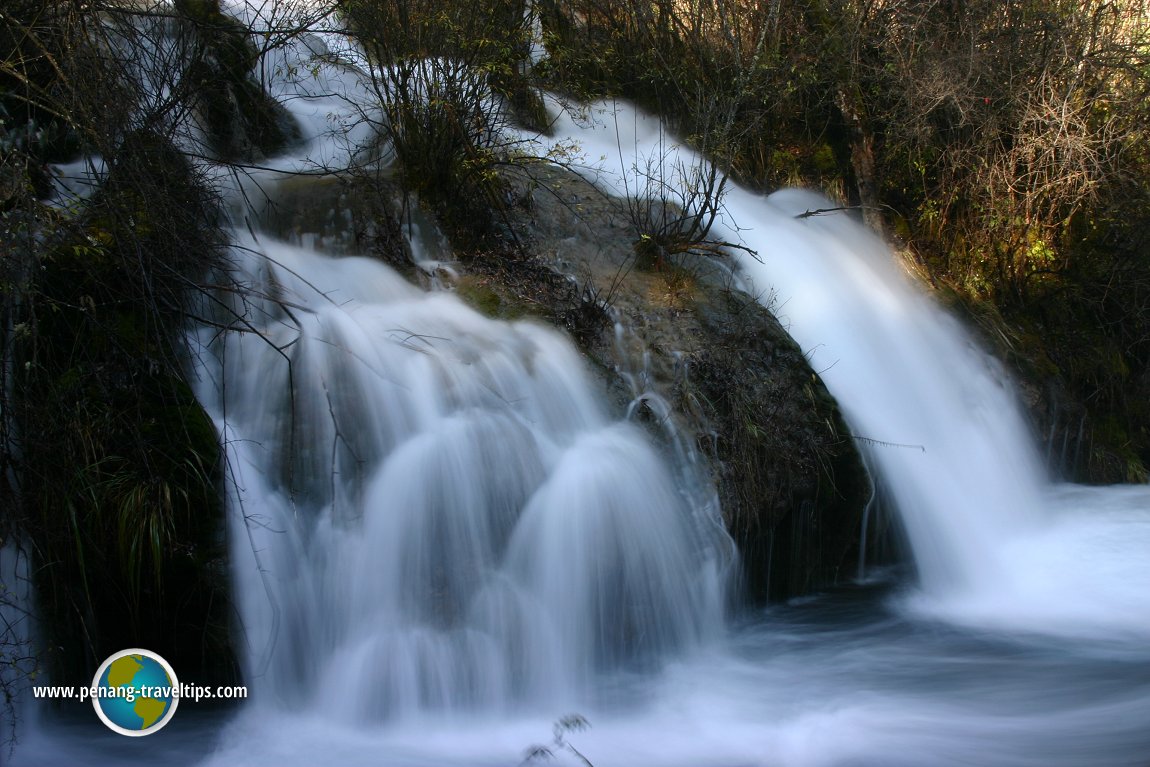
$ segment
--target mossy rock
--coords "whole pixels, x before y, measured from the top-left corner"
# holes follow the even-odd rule
[[[707,342],[687,357],[689,373],[679,388],[681,401],[696,403],[712,432],[700,440],[698,448],[712,459],[727,526],[743,554],[747,585],[752,597],[782,599],[820,589],[853,577],[857,569],[862,509],[870,493],[869,479],[834,399],[809,366],[801,350],[770,315],[746,295],[729,293],[699,304],[696,314]]]
[[[186,313],[195,303],[196,283],[221,267],[224,250],[215,226],[216,209],[186,159],[160,136],[143,132],[128,136],[112,159],[107,182],[57,234],[57,246],[42,255],[28,295],[28,333],[19,342],[14,414],[23,437],[21,526],[34,548],[37,561],[36,587],[48,646],[60,651],[47,660],[59,679],[85,678],[106,655],[125,646],[143,646],[161,653],[180,668],[206,679],[233,678],[236,670],[229,646],[230,616],[223,531],[222,458],[215,428],[184,379]]]
[[[664,440],[674,431],[704,460],[721,500],[726,527],[741,549],[748,594],[755,600],[782,599],[811,592],[854,577],[858,571],[860,525],[872,491],[869,479],[835,402],[792,339],[766,309],[746,295],[728,289],[729,273],[709,259],[685,253],[673,257],[657,272],[634,268],[636,233],[622,202],[597,193],[584,179],[555,168],[538,169],[533,183],[562,189],[562,196],[532,186],[532,204],[520,222],[520,233],[539,268],[569,284],[565,275],[578,275],[577,289],[565,295],[586,298],[580,305],[596,309],[599,331],[575,337],[623,413],[638,395],[624,374],[641,368],[643,381],[672,405],[673,429],[661,421],[649,424],[654,438]],[[497,293],[522,275],[488,266],[478,257],[464,266],[483,270],[489,289]],[[542,312],[540,316],[563,327],[559,312]],[[615,334],[601,332],[613,323],[621,330]]]
[[[529,305],[513,296],[508,290],[489,279],[468,275],[459,279],[455,286],[455,293],[468,304],[487,317],[504,320],[516,320],[531,316]]]

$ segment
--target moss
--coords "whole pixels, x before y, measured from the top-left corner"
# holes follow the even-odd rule
[[[1144,484],[1150,476],[1143,457],[1137,452],[1137,443],[1127,428],[1127,424],[1115,414],[1109,414],[1096,423],[1092,423],[1089,430],[1085,435],[1090,443],[1087,468],[1091,475],[1102,477],[1105,481]]]
[[[183,669],[220,669],[230,658],[226,643],[208,639],[208,633],[227,637],[227,593],[221,565],[208,572],[200,564],[223,562],[220,482],[220,454],[214,426],[179,376],[160,367],[158,350],[140,334],[120,335],[113,324],[103,325],[96,311],[54,310],[52,321],[39,323],[38,334],[43,350],[18,384],[21,391],[34,392],[41,402],[20,408],[24,425],[38,428],[37,438],[29,441],[27,483],[31,536],[44,563],[36,583],[53,646],[64,650],[54,661],[57,670],[73,676],[91,670],[91,664],[122,646],[145,646],[160,652]],[[151,319],[139,311],[134,321],[144,324]],[[85,347],[81,360],[74,357],[78,345]]]
[[[455,287],[456,294],[467,303],[485,316],[495,319],[508,320],[522,319],[532,313],[528,305],[510,294],[507,290],[484,278],[473,276],[464,276],[457,283]]]
[[[221,454],[213,425],[184,380],[183,328],[198,280],[220,265],[222,250],[214,228],[215,210],[184,157],[157,135],[139,134],[128,137],[112,163],[108,180],[40,261],[26,306],[29,331],[17,348],[16,415],[23,436],[21,525],[37,552],[36,588],[54,656],[48,659],[60,679],[83,678],[108,654],[125,646],[144,646],[159,652],[180,668],[205,678],[225,679],[235,674],[228,643],[229,616],[222,536]]]
[[[1036,432],[1043,441],[1051,470],[1059,477],[1078,482],[1105,483],[1132,481],[1143,475],[1144,467],[1150,460],[1150,436],[1145,425],[1150,423],[1150,406],[1146,405],[1147,369],[1136,345],[1121,334],[1133,332],[1136,340],[1138,328],[1109,315],[1116,308],[1092,293],[1093,276],[1074,282],[1067,275],[1051,274],[1027,301],[1002,307],[979,291],[940,281],[937,294],[975,329],[993,353],[1008,363],[1021,386],[1023,398]],[[1126,287],[1116,283],[1108,290],[1120,298]]]
[[[822,144],[815,148],[812,157],[813,164],[818,173],[824,175],[830,175],[838,173],[840,168],[840,164],[832,147],[827,144]]]
[[[506,89],[508,102],[518,122],[525,128],[549,135],[551,119],[547,111],[546,105],[541,93],[523,78],[519,78]]]

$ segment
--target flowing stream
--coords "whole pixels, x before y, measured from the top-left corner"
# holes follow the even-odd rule
[[[202,762],[211,765],[517,765],[531,743],[550,744],[558,764],[583,763],[551,739],[552,721],[576,711],[593,726],[564,735],[594,765],[733,767],[1004,765],[1100,767],[1150,764],[1150,488],[1054,486],[1044,478],[1006,376],[955,323],[914,289],[885,248],[844,214],[795,215],[833,206],[802,191],[760,196],[732,187],[719,232],[758,251],[740,262],[748,288],[767,297],[831,388],[896,505],[910,542],[917,576],[879,571],[862,584],[731,619],[725,613],[733,551],[706,481],[633,425],[614,417],[570,342],[549,328],[485,319],[448,293],[421,291],[379,262],[355,256],[334,257],[260,229],[257,219],[235,231],[237,275],[247,294],[230,307],[246,324],[234,332],[198,329],[200,395],[226,440],[231,490],[230,535],[251,700],[239,709],[183,718],[152,738],[127,739],[74,724],[32,734],[16,753],[18,764]],[[578,119],[562,113],[555,140],[572,137],[597,164],[584,171],[610,193],[643,193],[638,169],[665,179],[701,160],[673,143],[655,121],[621,105],[596,104]],[[311,141],[257,179],[273,200],[281,171],[346,162],[355,129],[348,95],[365,100],[353,68],[321,66],[316,96],[294,84],[277,86]],[[340,142],[326,129],[346,119]]]

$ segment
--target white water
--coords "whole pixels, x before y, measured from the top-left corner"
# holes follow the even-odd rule
[[[568,737],[599,767],[610,765],[917,767],[937,765],[1143,766],[1150,757],[1150,497],[1147,488],[1045,487],[1003,377],[947,318],[917,296],[868,234],[838,216],[793,220],[793,212],[827,205],[795,192],[764,198],[733,189],[727,226],[762,253],[767,265],[744,264],[759,291],[777,291],[780,312],[842,402],[859,436],[918,447],[873,447],[904,515],[925,589],[853,591],[771,609],[723,630],[720,595],[727,543],[693,489],[635,429],[609,419],[570,344],[548,329],[483,319],[447,295],[421,293],[381,265],[236,234],[246,283],[286,304],[256,298],[246,310],[256,332],[220,336],[205,330],[204,396],[222,426],[236,483],[232,523],[238,599],[249,643],[245,670],[253,698],[218,735],[221,720],[182,718],[151,739],[116,739],[97,724],[66,739],[47,729],[22,746],[23,764],[193,762],[215,765],[515,765],[529,744],[548,741],[552,720],[573,710],[587,715],[594,727]],[[615,186],[643,146],[671,147],[653,122],[626,115],[595,130],[565,123],[593,157],[608,156],[599,181]],[[347,157],[318,135],[338,103],[298,97],[291,105],[317,140],[277,168]],[[327,85],[354,88],[355,73],[341,68]]]
[[[788,189],[765,198],[730,184],[724,200],[724,214],[711,233],[715,239],[743,243],[759,256],[738,255],[750,291],[769,300],[843,409],[847,419],[898,504],[924,587],[935,595],[1000,587],[1008,563],[1002,561],[1001,542],[1032,528],[1038,521],[1042,478],[1032,443],[1003,372],[962,330],[903,277],[884,245],[840,212],[797,219],[797,214],[836,207],[834,203],[809,192]],[[611,194],[663,196],[705,161],[675,143],[656,120],[620,103],[599,102],[578,118],[561,111],[555,130],[558,141],[574,140],[595,163],[582,171]]]
[[[1076,603],[1064,616],[1076,630],[1064,636],[1043,636],[1010,625],[956,625],[909,616],[885,589],[848,591],[772,608],[732,627],[728,635],[673,660],[658,674],[604,676],[598,702],[578,707],[594,726],[567,736],[597,767],[1070,767],[1143,767],[1150,756],[1150,668],[1146,612],[1122,612],[1144,598],[1150,571],[1150,488],[1058,488],[1044,496],[1044,508],[1058,520],[1033,546],[1069,556],[1082,580],[1065,595]],[[483,711],[433,716],[375,727],[341,723],[317,714],[301,715],[251,708],[227,729],[208,765],[310,764],[487,767],[519,765],[528,744],[549,742],[552,719],[571,709],[558,702],[510,715]],[[1036,580],[1050,574],[1050,552],[1042,552]],[[1101,603],[1076,600],[1099,585],[1114,592],[1090,594]],[[555,764],[582,765],[571,754],[560,754]],[[1106,630],[1119,617],[1127,630]]]
[[[551,701],[592,700],[602,671],[655,667],[669,651],[687,649],[721,632],[725,578],[734,553],[699,478],[667,461],[637,428],[608,418],[571,342],[536,324],[491,322],[448,293],[424,293],[379,262],[353,257],[335,259],[258,234],[258,240],[236,231],[238,281],[253,298],[232,305],[250,331],[223,335],[205,327],[201,396],[224,433],[234,479],[232,547],[241,612],[250,645],[246,668],[262,698],[343,720],[376,722],[434,712],[511,709]],[[285,170],[340,166],[368,141],[363,122],[374,96],[357,67],[328,64],[313,79],[294,79],[275,87],[311,141],[269,166]],[[293,71],[291,57],[307,51],[287,49],[272,71]],[[264,171],[256,180],[273,197],[278,174]]]
[[[1110,490],[1113,506],[1133,516],[1100,513],[1069,522],[1056,504],[1008,377],[956,322],[912,284],[883,243],[842,211],[811,214],[837,207],[813,192],[787,190],[764,197],[730,184],[712,237],[747,245],[759,256],[735,252],[750,290],[780,317],[840,404],[871,465],[893,497],[917,566],[920,589],[903,601],[922,614],[983,626],[996,626],[1024,631],[1107,637],[1114,633],[1150,637],[1150,567],[1120,552],[1143,551],[1150,562],[1150,543],[1135,525],[1142,518],[1122,490]],[[560,109],[553,142],[577,142],[591,162],[580,171],[611,195],[667,194],[666,186],[697,175],[705,160],[678,144],[655,119],[619,102],[598,102],[576,115]]]
[[[290,310],[260,301],[249,314],[257,331],[205,342],[221,367],[206,371],[205,395],[225,432],[234,479],[232,549],[245,629],[252,643],[248,673],[264,694],[343,718],[379,720],[431,710],[508,708],[522,703],[586,698],[599,671],[658,661],[667,650],[688,648],[720,629],[725,542],[709,508],[693,508],[665,462],[636,428],[606,418],[574,350],[564,338],[539,326],[489,321],[450,295],[420,292],[380,263],[358,258],[337,259],[266,240],[250,243],[244,280],[257,293],[274,293]]]
[[[298,578],[298,626],[281,617],[277,630],[300,643],[266,681],[295,706],[253,705],[227,732],[210,764],[288,763],[515,764],[528,744],[547,740],[551,720],[572,709],[591,717],[594,729],[568,736],[597,765],[1135,765],[1150,753],[1150,490],[1057,488],[1045,485],[1005,377],[956,325],[913,290],[878,243],[842,216],[795,220],[794,213],[828,204],[798,192],[764,199],[733,188],[728,199],[728,232],[760,251],[768,265],[744,264],[756,286],[775,290],[785,317],[839,397],[859,435],[908,447],[873,446],[872,457],[897,497],[924,586],[887,595],[865,591],[768,611],[724,636],[704,636],[718,621],[717,541],[706,532],[709,515],[682,505],[672,514],[630,513],[644,500],[675,506],[671,475],[628,428],[609,425],[580,394],[578,363],[567,347],[545,331],[480,319],[446,296],[422,296],[357,262],[319,262],[317,255],[265,244],[262,249],[327,292],[355,287],[351,329],[332,339],[311,376],[325,392],[347,349],[357,348],[366,314],[373,357],[359,351],[352,366],[374,371],[348,397],[360,403],[384,372],[405,394],[369,417],[405,421],[401,414],[428,412],[430,432],[412,427],[410,449],[357,445],[358,453],[390,455],[360,490],[344,466],[333,492],[335,515],[365,496],[363,528],[307,523],[311,540],[283,549]],[[638,603],[663,606],[626,620],[651,620],[651,635],[626,630],[606,655],[592,637],[625,613],[626,598],[605,610],[593,605],[604,554],[613,568],[667,581],[646,583]],[[524,509],[503,558],[484,559],[492,538],[491,498],[511,498]],[[482,416],[471,419],[466,384],[447,371],[461,360],[507,371],[487,376],[518,394],[475,390]],[[640,163],[570,124],[589,156],[608,155],[598,181],[637,187],[610,170]],[[421,554],[450,551],[444,562],[477,562],[485,580],[431,574]],[[377,281],[400,297],[402,320],[378,318],[364,286]],[[540,363],[520,364],[525,337],[542,337],[531,356],[551,359],[553,387],[538,385]],[[449,507],[466,511],[466,534],[427,536]],[[648,121],[600,131],[652,139],[663,153],[675,150]],[[440,627],[442,609],[471,598],[463,623]],[[282,498],[282,492],[244,475],[249,498]],[[541,408],[526,421],[549,423],[542,432],[529,429],[508,403]],[[329,477],[327,452],[296,475]],[[662,662],[627,664],[636,645]],[[328,394],[310,405],[326,425]],[[339,445],[330,428],[307,443]],[[249,583],[240,592],[262,602],[262,584]],[[500,450],[482,442],[484,430],[499,432]],[[235,385],[258,378],[245,363]],[[578,512],[570,501],[596,486]],[[249,337],[268,365],[280,364]],[[629,457],[645,468],[616,470]],[[635,476],[653,477],[652,483],[633,489]],[[490,601],[484,591],[494,581],[500,597]],[[308,291],[285,276],[292,294]],[[561,459],[551,442],[570,445]],[[263,459],[236,454],[253,467]]]
[[[999,588],[1011,565],[1001,545],[1034,529],[1040,518],[1041,468],[1009,382],[997,364],[978,348],[958,324],[931,303],[900,273],[885,246],[841,213],[796,219],[796,215],[834,205],[816,195],[795,191],[777,193],[765,201],[733,188],[728,200],[727,215],[748,228],[740,234],[759,253],[763,263],[744,257],[742,266],[756,287],[769,287],[777,292],[781,317],[841,405],[848,422],[897,505],[901,521],[906,528],[924,589],[934,596]]]

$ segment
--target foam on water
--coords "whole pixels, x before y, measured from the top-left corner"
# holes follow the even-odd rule
[[[353,257],[334,259],[261,233],[236,232],[236,276],[246,293],[216,318],[234,330],[196,329],[202,397],[227,443],[232,557],[251,699],[219,732],[220,720],[180,720],[154,737],[91,747],[95,736],[42,728],[17,749],[17,764],[109,763],[204,760],[207,765],[512,765],[531,743],[549,743],[554,719],[577,710],[594,726],[566,737],[598,767],[872,766],[1099,767],[1140,764],[1150,752],[1150,490],[1046,486],[1006,377],[957,325],[915,290],[880,243],[842,215],[795,216],[828,203],[800,191],[763,197],[732,187],[717,235],[754,247],[764,260],[741,263],[753,291],[777,295],[776,308],[825,379],[899,506],[923,583],[909,592],[870,587],[777,607],[724,627],[724,582],[732,551],[698,478],[655,448],[643,431],[610,416],[573,346],[551,329],[484,318],[449,295],[420,292],[377,261]],[[619,195],[645,188],[657,163],[697,162],[650,119],[620,105],[598,104],[580,120],[561,115],[556,140],[573,136],[597,166],[584,172]],[[274,185],[280,171],[338,164],[351,156],[342,118],[370,105],[359,64],[325,70],[314,93],[298,80],[279,86],[309,141],[256,179]],[[582,764],[552,742],[559,764]]]

